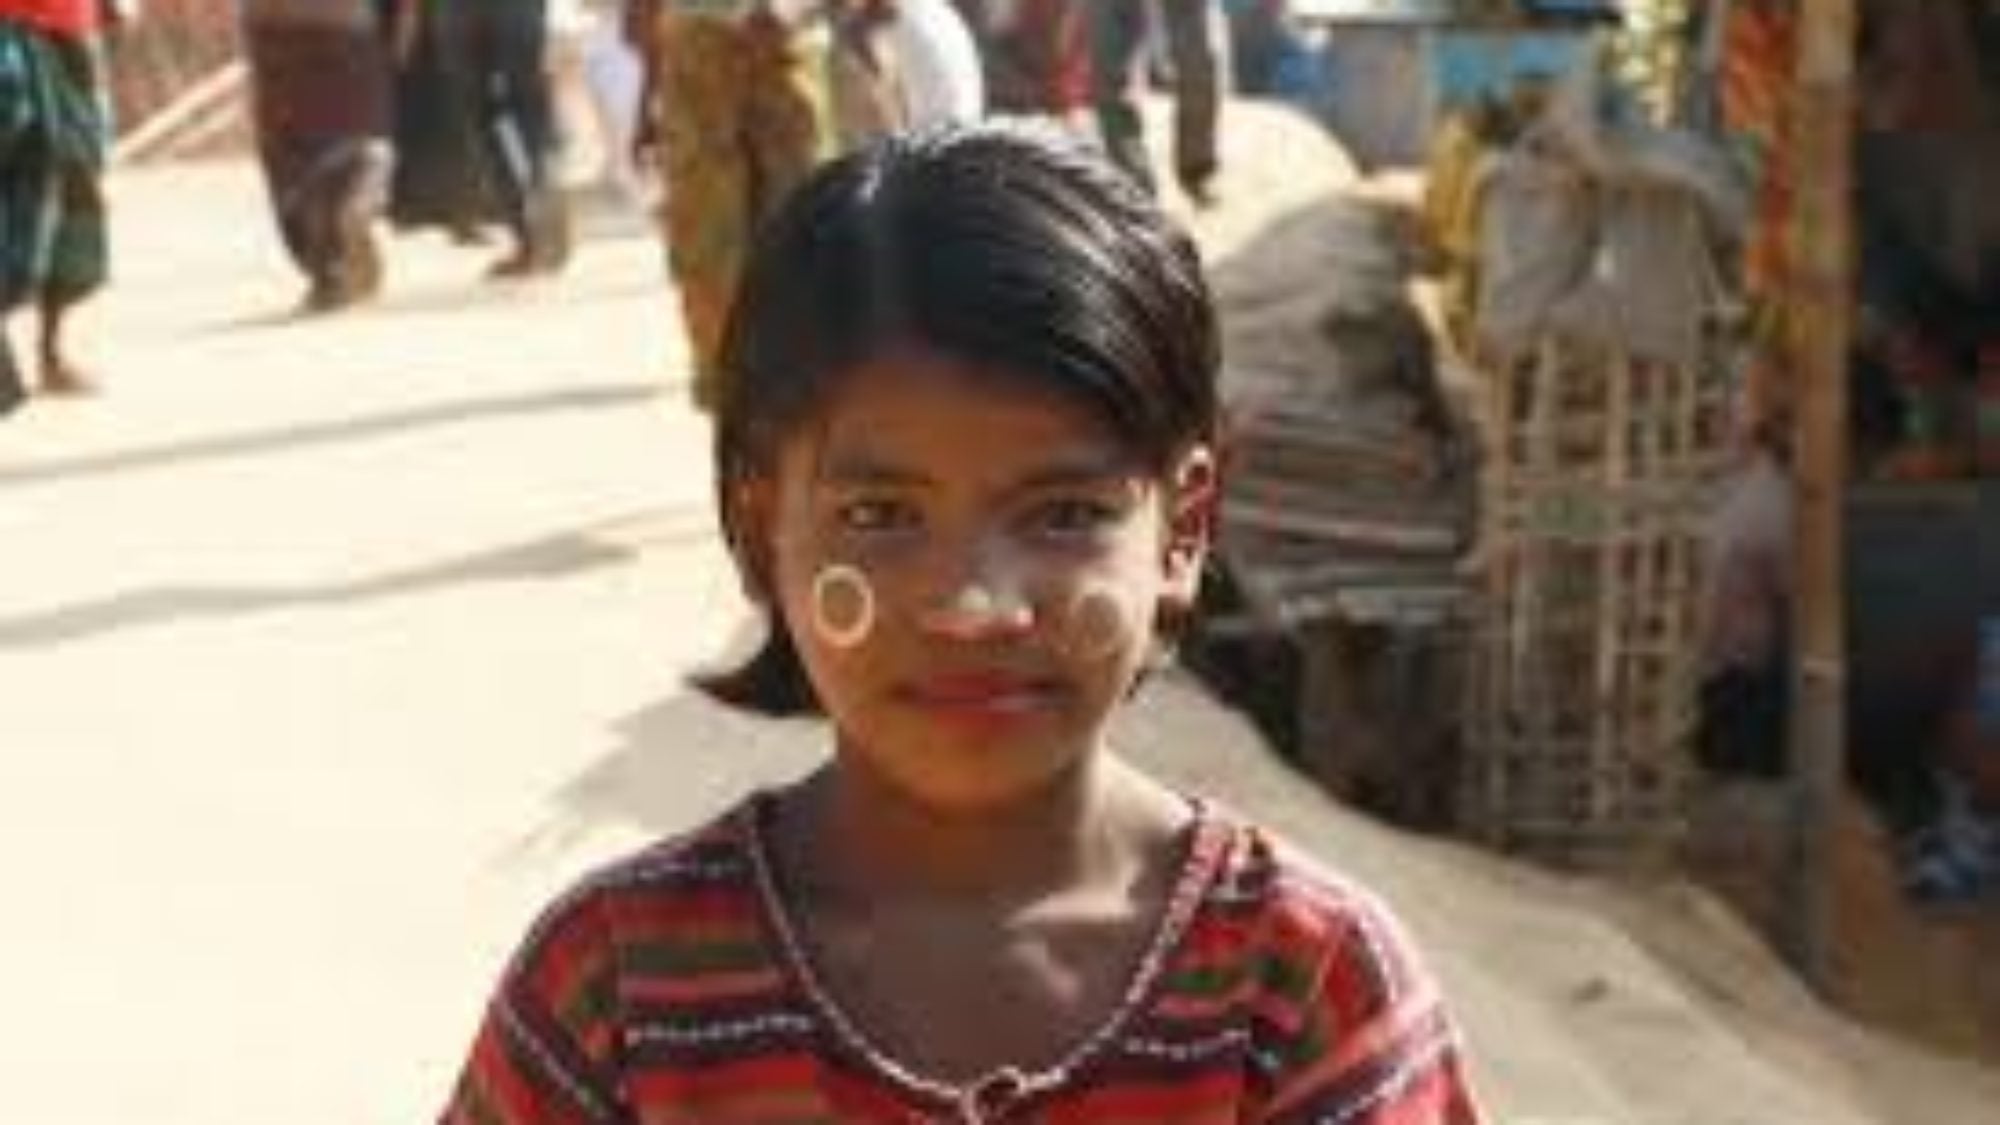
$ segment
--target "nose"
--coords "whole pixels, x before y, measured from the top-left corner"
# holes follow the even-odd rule
[[[1025,583],[1007,567],[982,559],[976,564],[960,569],[919,612],[918,625],[927,633],[955,640],[986,640],[1022,635],[1035,624],[1035,610]]]

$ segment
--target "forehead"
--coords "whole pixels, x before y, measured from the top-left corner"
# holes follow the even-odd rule
[[[871,359],[842,377],[817,421],[787,445],[785,461],[822,481],[904,474],[934,481],[975,480],[1002,482],[1031,474],[1129,474],[1142,460],[1079,396],[930,353],[900,352]]]

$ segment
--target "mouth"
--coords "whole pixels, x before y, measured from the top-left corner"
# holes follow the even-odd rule
[[[905,703],[941,719],[982,724],[1017,721],[1048,712],[1056,706],[1063,694],[1060,685],[1050,679],[998,672],[969,672],[930,675],[907,681],[897,693]]]

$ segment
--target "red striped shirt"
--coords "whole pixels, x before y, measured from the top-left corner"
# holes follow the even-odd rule
[[[442,1120],[447,1125],[518,1125],[918,1121],[1084,1123],[1336,1122],[1345,1125],[1475,1125],[1480,1120],[1465,1080],[1457,1033],[1399,926],[1370,894],[1308,864],[1252,828],[1209,811],[1198,823],[1182,883],[1191,901],[1141,1002],[1090,1052],[1062,1070],[994,1091],[976,1115],[857,1051],[800,981],[777,934],[779,908],[764,898],[756,822],[767,798],[757,798],[704,829],[651,848],[584,881],[544,913],[503,977]]]

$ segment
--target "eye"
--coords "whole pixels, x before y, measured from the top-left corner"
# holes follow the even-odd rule
[[[873,497],[862,497],[841,502],[834,510],[834,520],[842,531],[863,534],[874,534],[907,529],[918,524],[918,513],[913,505],[896,499]]]
[[[1031,514],[1031,526],[1036,533],[1048,537],[1066,539],[1086,537],[1100,532],[1116,522],[1122,514],[1118,507],[1097,499],[1081,497],[1064,497],[1050,500],[1038,505]]]

